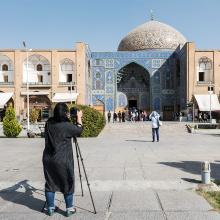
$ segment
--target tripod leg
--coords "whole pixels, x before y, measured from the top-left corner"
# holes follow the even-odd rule
[[[82,182],[82,178],[80,165],[79,160],[79,155],[78,148],[76,142],[76,138],[75,140],[76,152],[77,160],[79,175],[81,188],[81,192],[82,196],[84,196]]]
[[[98,213],[96,211],[96,210],[93,198],[91,191],[90,186],[87,175],[84,164],[83,158],[78,144],[77,140],[75,140],[76,146],[76,147],[78,150],[79,155],[83,169],[85,176],[87,184],[89,190],[90,196],[92,203],[94,211],[94,214]]]

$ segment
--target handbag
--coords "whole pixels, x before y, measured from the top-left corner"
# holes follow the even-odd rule
[[[159,117],[158,119],[158,126],[162,126],[162,121],[160,121]]]

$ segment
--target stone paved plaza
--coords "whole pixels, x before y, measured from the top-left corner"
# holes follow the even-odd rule
[[[220,135],[194,134],[187,133],[184,123],[170,122],[165,122],[160,130],[161,134],[160,142],[151,143],[151,131],[150,122],[142,123],[108,124],[98,138],[79,139],[80,148],[83,156],[97,211],[96,215],[92,214],[93,209],[84,176],[83,181],[84,197],[80,197],[80,184],[77,169],[75,174],[77,178],[76,184],[76,200],[77,213],[71,219],[84,220],[173,220],[214,220],[220,219],[220,215],[201,197],[193,191],[200,180],[200,162],[206,160],[211,161],[212,178],[220,179]],[[45,140],[40,138],[31,139],[21,138],[14,139],[0,138],[0,219],[26,219],[65,219],[64,215],[65,205],[61,194],[57,194],[56,204],[59,208],[57,213],[52,218],[40,212],[44,204],[44,195],[43,191],[44,181],[41,158]]]

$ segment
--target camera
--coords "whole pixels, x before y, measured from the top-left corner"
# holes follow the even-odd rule
[[[70,117],[76,117],[77,115],[77,110],[78,112],[77,108],[73,107],[71,107],[70,110]]]
[[[77,108],[73,107],[71,107],[70,110],[70,120],[75,124],[77,124],[77,110],[78,112]]]

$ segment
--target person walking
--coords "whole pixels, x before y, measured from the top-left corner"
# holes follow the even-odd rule
[[[110,123],[111,117],[111,112],[109,111],[107,115],[108,121],[108,123]]]
[[[76,212],[73,202],[74,196],[75,181],[74,172],[74,163],[72,145],[72,138],[75,138],[81,134],[83,129],[82,126],[82,113],[80,110],[77,115],[77,123],[73,124],[68,117],[69,112],[68,107],[65,103],[58,103],[54,109],[54,116],[48,119],[45,126],[45,147],[43,152],[43,156],[42,160],[45,180],[45,193],[48,216],[53,216],[55,209],[55,192],[59,192],[63,193],[65,201],[66,207],[66,216],[68,217]]]
[[[155,111],[154,111],[150,114],[149,118],[151,119],[152,129],[152,142],[155,142],[155,135],[157,138],[157,142],[159,142],[159,121],[160,115]]]

